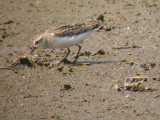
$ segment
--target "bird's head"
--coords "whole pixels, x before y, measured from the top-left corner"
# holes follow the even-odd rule
[[[34,40],[32,49],[30,53],[31,55],[35,50],[37,48],[43,48],[45,45],[44,46],[46,38],[44,34],[43,34],[41,35],[36,39]]]

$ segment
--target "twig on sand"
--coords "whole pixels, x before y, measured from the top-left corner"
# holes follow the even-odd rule
[[[128,46],[118,47],[114,47],[111,49],[124,49],[137,48],[142,48],[142,46],[132,45],[133,46]]]
[[[153,97],[154,98],[156,98],[160,97],[160,94],[158,94]]]
[[[23,67],[15,67],[9,66],[7,67],[0,67],[0,70],[8,70],[15,69],[19,69]]]
[[[76,64],[71,64],[71,66],[81,66],[85,65],[88,66],[92,64],[90,63],[74,63]]]

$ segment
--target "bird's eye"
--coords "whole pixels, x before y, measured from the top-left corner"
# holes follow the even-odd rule
[[[35,45],[37,45],[39,42],[40,41],[35,41]]]
[[[41,43],[43,39],[42,38],[40,39],[36,41],[35,40],[35,45],[36,45]]]

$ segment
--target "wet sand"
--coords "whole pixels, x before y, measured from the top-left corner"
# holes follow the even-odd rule
[[[9,0],[1,0],[0,3],[0,120],[41,120],[39,119],[50,120],[109,120],[130,119],[143,120],[141,119],[158,120],[160,117],[160,61],[160,49],[159,45],[160,41],[160,2],[157,0],[134,0],[130,1],[126,0],[95,0],[97,1],[89,0],[82,1],[78,0],[64,0],[56,1],[46,0],[45,2],[41,0],[23,0],[19,1]],[[31,58],[37,55],[39,58],[34,61],[33,67],[22,65],[12,66],[13,62],[20,56],[26,56],[30,52],[33,41],[36,36],[42,33],[48,28],[55,27],[60,25],[82,23],[95,18],[100,14],[104,15],[104,29],[95,32],[81,44],[82,48],[81,55],[76,64],[62,64],[56,67],[55,62],[63,58],[66,55],[67,49],[58,49],[54,50],[48,49],[40,49],[36,50]],[[136,77],[141,76],[148,78],[145,82],[144,86],[152,89],[141,91],[135,91],[123,89],[119,91],[115,89],[115,85],[124,85],[126,78]],[[73,61],[78,49],[76,46],[71,48],[72,53],[68,58]],[[104,53],[98,52],[100,50]]]

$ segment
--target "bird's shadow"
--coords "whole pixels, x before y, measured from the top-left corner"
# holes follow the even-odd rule
[[[122,60],[120,61],[102,61],[104,62],[98,61],[88,61],[78,62],[78,61],[75,63],[67,63],[65,64],[72,65],[92,65],[103,64],[116,63],[125,63],[130,61]]]

